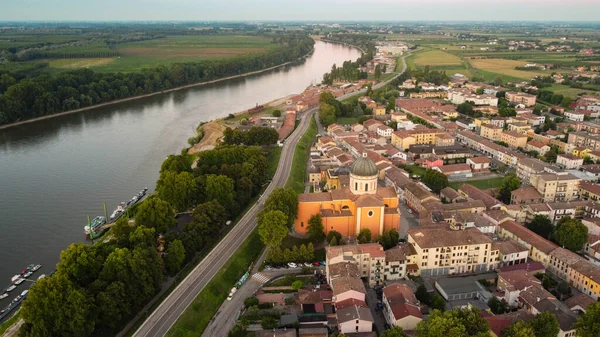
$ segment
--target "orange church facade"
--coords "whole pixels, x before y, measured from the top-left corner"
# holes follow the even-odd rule
[[[398,230],[400,218],[398,207],[398,196],[393,187],[377,187],[377,175],[378,171],[373,161],[365,157],[361,157],[355,161],[350,170],[349,186],[341,189],[318,193],[301,194],[299,197],[298,216],[295,223],[295,231],[302,234],[306,234],[308,221],[313,214],[321,214],[323,225],[326,233],[332,230],[338,231],[343,236],[357,236],[360,230],[367,228],[371,231],[372,236],[375,240],[385,231],[392,229]]]

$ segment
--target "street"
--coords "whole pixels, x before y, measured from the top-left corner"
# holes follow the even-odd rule
[[[419,227],[419,218],[411,211],[409,214],[409,209],[404,202],[399,202],[400,215],[400,221],[399,234],[400,238],[407,238],[408,234],[408,230],[411,228]]]
[[[311,118],[314,113],[314,109],[306,112],[303,116],[299,125],[284,143],[278,167],[272,181],[258,201],[242,218],[235,226],[219,243],[169,295],[163,301],[138,329],[133,336],[137,337],[164,336],[180,316],[205,286],[223,266],[229,258],[248,236],[256,226],[256,216],[262,208],[265,200],[275,188],[282,187],[286,184],[290,171],[296,146],[300,138],[308,128]]]

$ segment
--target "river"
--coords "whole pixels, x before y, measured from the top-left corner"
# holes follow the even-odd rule
[[[0,290],[9,285],[11,277],[33,263],[43,263],[42,271],[37,271],[32,278],[53,270],[61,251],[71,243],[85,241],[83,230],[89,216],[101,215],[106,201],[109,215],[119,202],[128,200],[144,186],[152,191],[159,174],[160,165],[167,155],[179,153],[200,121],[208,121],[292,94],[299,93],[311,83],[320,82],[323,74],[331,69],[332,64],[357,59],[361,55],[356,49],[317,41],[313,54],[300,65],[288,66],[260,74],[182,90],[39,121],[0,130],[0,250],[2,261],[0,271]],[[0,301],[0,308],[6,306],[10,300],[26,287],[27,283],[21,285],[7,298]]]

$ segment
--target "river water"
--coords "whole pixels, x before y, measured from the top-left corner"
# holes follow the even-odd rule
[[[331,69],[332,63],[340,64],[346,60],[354,60],[360,56],[358,51],[345,46],[316,42],[314,53],[300,65],[290,66],[260,74],[204,86],[200,86],[49,119],[0,130],[0,290],[9,285],[11,277],[33,263],[43,264],[41,271],[37,271],[32,278],[51,271],[59,258],[60,251],[71,243],[85,240],[83,230],[88,216],[103,215],[103,203],[106,201],[109,215],[119,202],[128,200],[144,186],[152,191],[159,174],[160,165],[167,155],[179,153],[187,144],[187,138],[193,135],[195,126],[201,121],[207,121],[246,109],[255,105],[300,92],[311,83],[320,82],[323,74]],[[26,283],[20,286],[7,298],[0,301],[0,309],[26,287]]]

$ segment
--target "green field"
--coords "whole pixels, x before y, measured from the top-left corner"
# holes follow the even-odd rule
[[[460,182],[450,182],[449,187],[456,189],[462,185],[465,184],[469,184],[474,186],[480,189],[499,188],[500,187],[502,183],[503,177],[497,177],[497,178],[477,180],[466,181]]]
[[[195,62],[201,60],[217,58],[226,58],[250,54],[262,53],[277,46],[270,38],[262,36],[240,36],[234,35],[194,36],[170,36],[165,38],[118,44],[111,48],[102,42],[95,42],[91,44],[54,49],[46,52],[49,58],[17,63],[21,65],[49,62],[49,67],[44,70],[50,73],[58,73],[83,68],[88,68],[100,72],[136,72],[146,68],[152,68],[161,65],[169,65],[174,63]]]
[[[429,50],[416,54],[414,58],[414,64],[419,67],[428,65],[432,67],[441,66],[459,66],[462,64],[462,60],[458,57],[452,54],[439,50]]]
[[[554,84],[550,87],[545,88],[542,90],[547,90],[552,91],[556,94],[560,94],[564,96],[568,96],[572,98],[578,97],[578,94],[585,93],[589,93],[587,94],[593,93],[600,90],[600,85],[588,84],[584,85],[584,88],[572,88],[568,86],[559,84]],[[586,90],[586,88],[591,88],[597,90]]]

